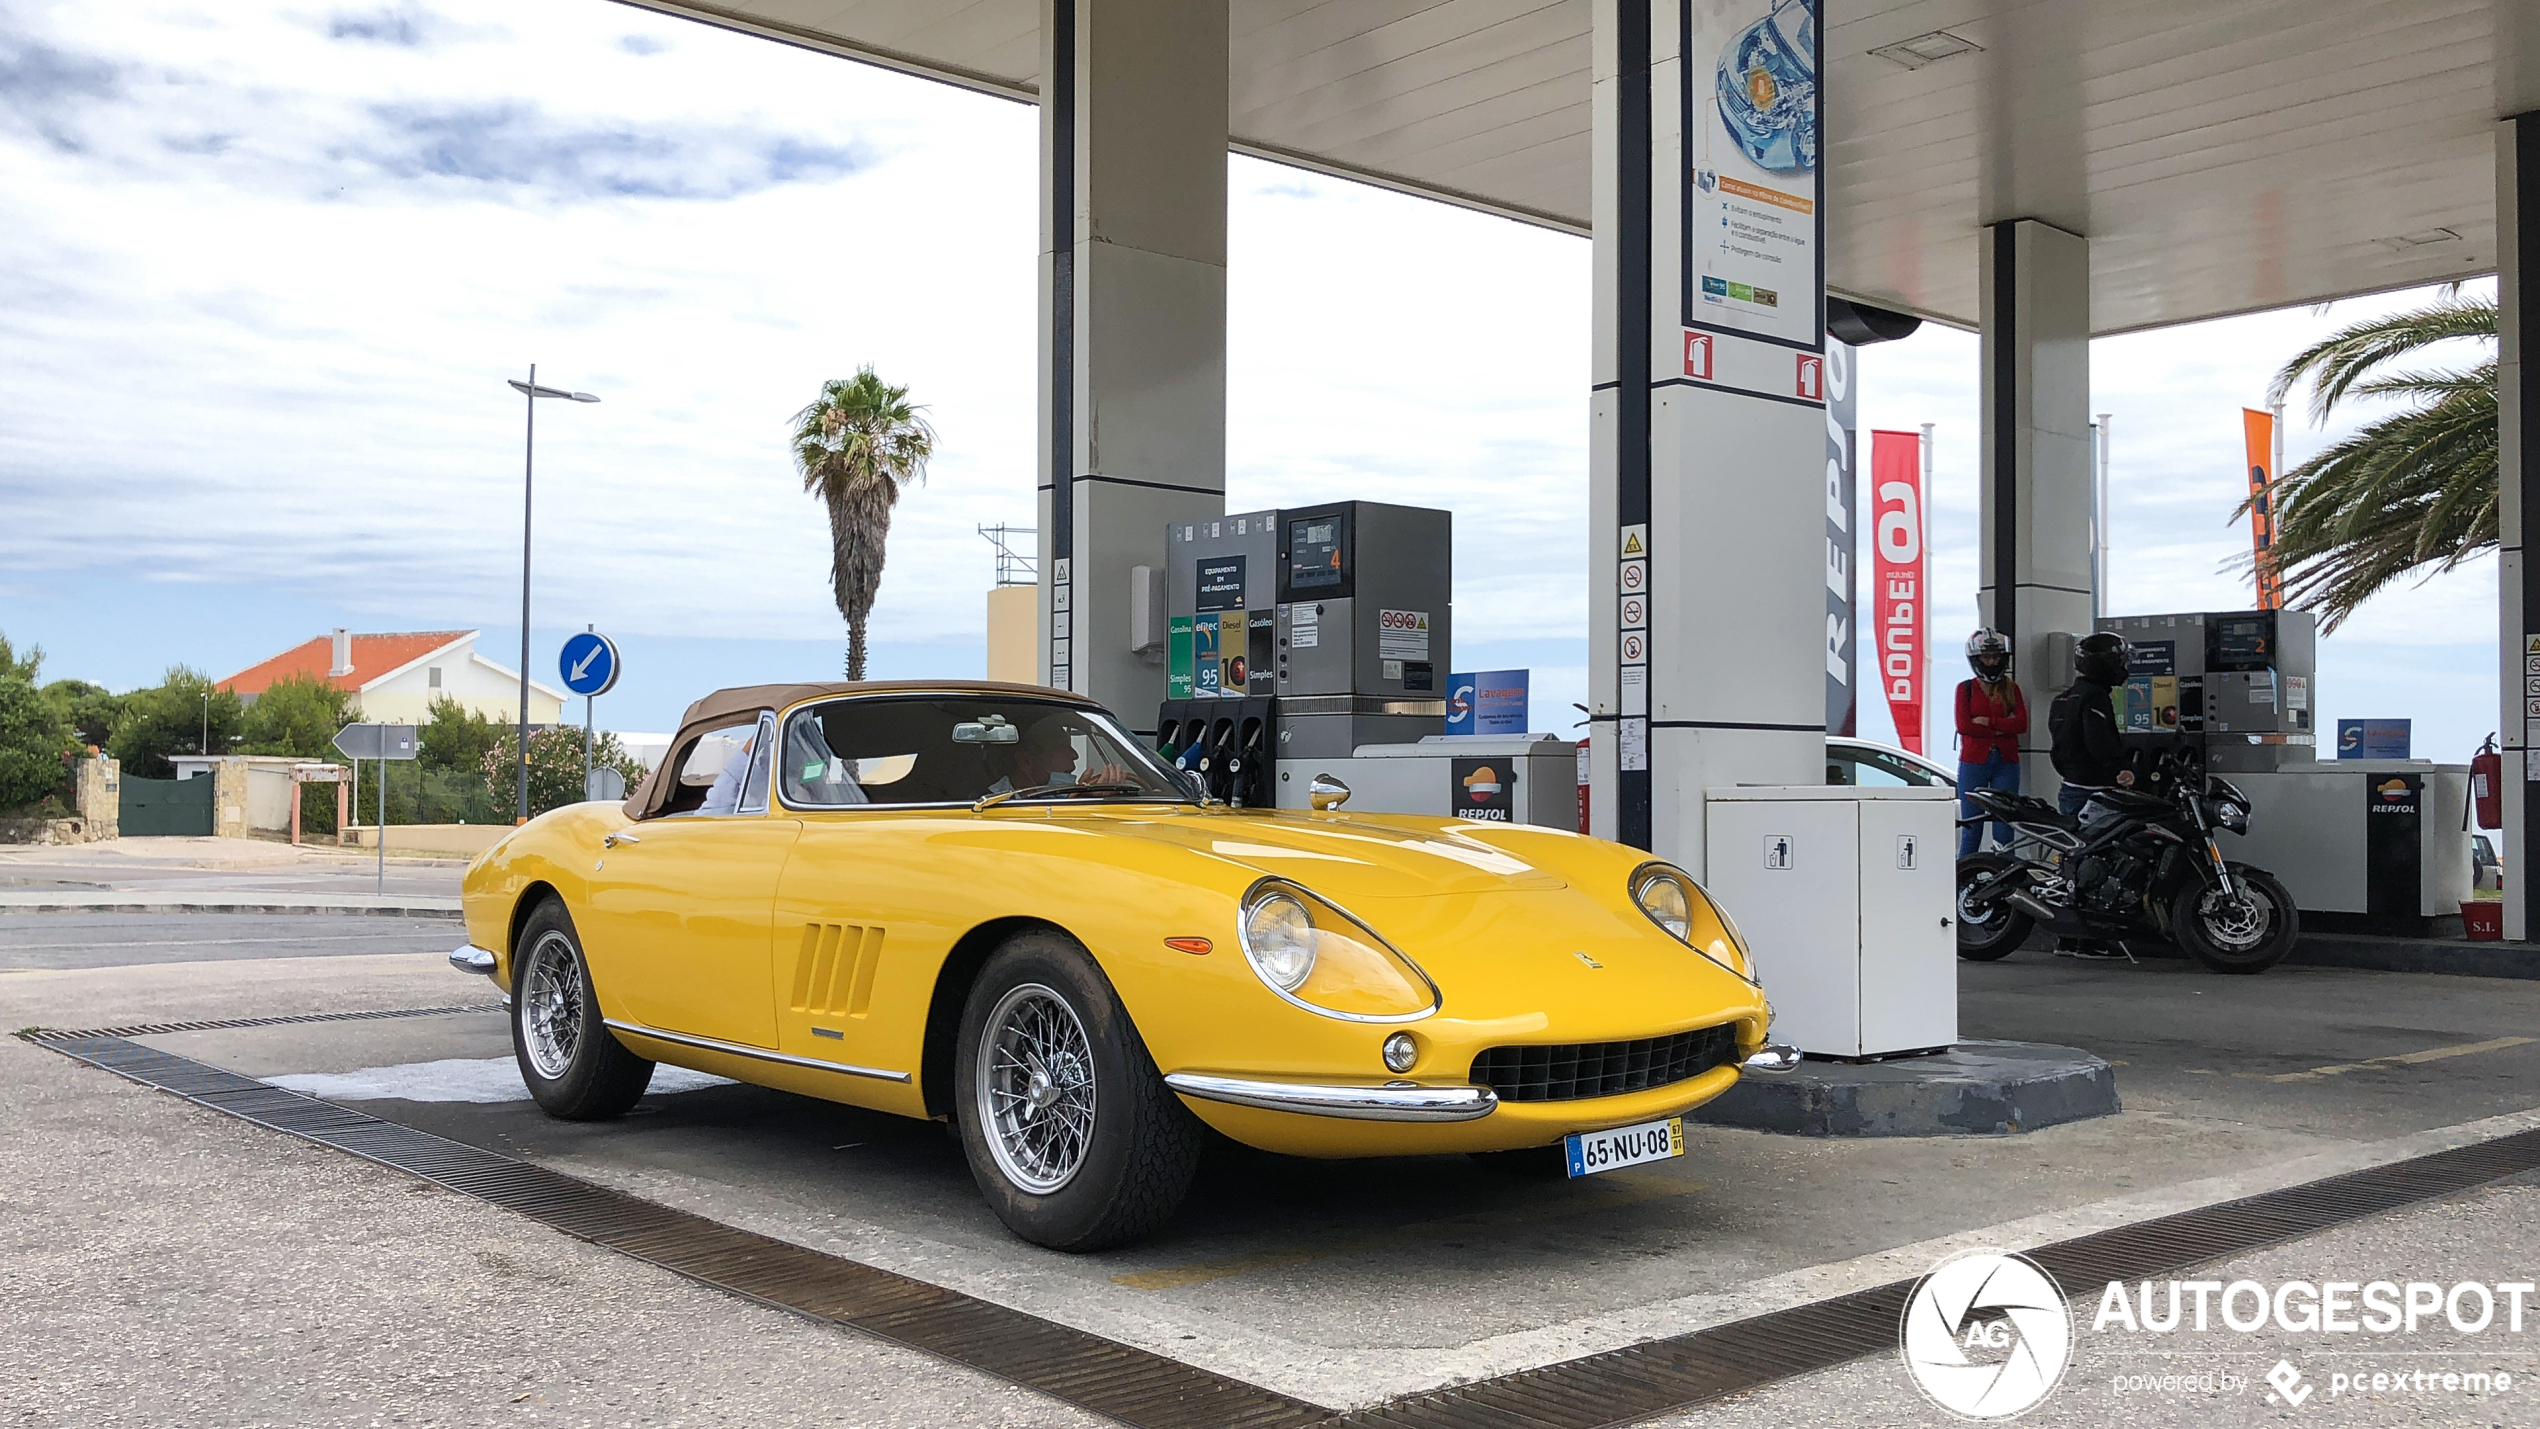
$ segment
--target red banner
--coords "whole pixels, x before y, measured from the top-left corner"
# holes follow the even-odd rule
[[[1925,631],[1928,609],[1920,434],[1876,429],[1872,434],[1872,530],[1875,547],[1872,592],[1869,609],[1876,648],[1876,666],[1902,746],[1910,752],[1922,753],[1927,680]]]
[[[2277,526],[2271,487],[2275,476],[2273,450],[2275,419],[2270,412],[2243,408],[2245,442],[2252,520],[2252,534],[2257,604],[2260,609],[2279,609],[2282,605],[2280,578],[2273,558]]]

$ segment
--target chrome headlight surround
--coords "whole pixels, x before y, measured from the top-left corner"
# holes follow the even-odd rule
[[[1636,867],[1627,882],[1628,893],[1635,906],[1665,933],[1700,956],[1752,986],[1761,987],[1760,981],[1753,975],[1751,954],[1741,932],[1726,912],[1687,874],[1670,864],[1654,861]],[[1690,935],[1693,910],[1708,907],[1727,936],[1735,962],[1723,961],[1692,942]],[[1680,920],[1674,916],[1677,908],[1683,909]]]
[[[1236,922],[1238,941],[1249,967],[1266,988],[1282,1000],[1318,1016],[1365,1024],[1401,1024],[1425,1020],[1442,1008],[1443,994],[1423,969],[1348,910],[1296,883],[1273,877],[1256,881],[1240,899]],[[1352,934],[1391,958],[1428,997],[1428,1006],[1414,1012],[1389,1014],[1347,1012],[1321,1006],[1295,993],[1311,976],[1318,954],[1309,939],[1301,962],[1282,938],[1293,937],[1294,925],[1283,904],[1303,911],[1307,929],[1315,929],[1317,916],[1339,920]]]

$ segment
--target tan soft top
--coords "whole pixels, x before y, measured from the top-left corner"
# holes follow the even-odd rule
[[[689,742],[705,732],[739,722],[763,711],[779,711],[800,702],[846,695],[887,694],[977,694],[1034,696],[1090,706],[1095,702],[1074,692],[1020,683],[984,681],[845,681],[818,683],[772,684],[725,688],[710,693],[689,706],[667,751],[622,806],[629,819],[647,818],[669,799],[669,772]]]

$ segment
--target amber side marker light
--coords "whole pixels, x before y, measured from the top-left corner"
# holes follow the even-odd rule
[[[1165,945],[1178,951],[1196,955],[1204,955],[1213,951],[1213,944],[1210,939],[1202,937],[1175,937],[1165,939]]]

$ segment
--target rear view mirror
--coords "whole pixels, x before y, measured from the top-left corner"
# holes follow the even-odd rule
[[[980,745],[1010,745],[1019,743],[1020,731],[1001,717],[992,715],[983,721],[957,723],[952,730],[952,741],[957,744]]]

